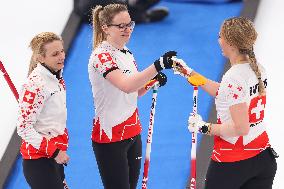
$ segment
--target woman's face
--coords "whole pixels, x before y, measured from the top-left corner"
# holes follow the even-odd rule
[[[114,17],[111,23],[107,25],[104,30],[107,35],[107,40],[109,40],[119,45],[120,45],[124,46],[129,40],[135,24],[131,19],[129,14],[127,11],[123,11],[114,16]]]
[[[48,66],[51,70],[56,71],[61,70],[64,66],[65,54],[62,41],[58,40],[54,40],[56,41],[53,41],[44,45],[45,51],[45,56],[42,56],[40,55],[39,59],[41,63],[43,63]]]
[[[222,55],[228,58],[230,54],[231,49],[232,49],[231,47],[227,42],[222,35],[221,30],[219,33],[219,37],[218,41],[222,51]]]

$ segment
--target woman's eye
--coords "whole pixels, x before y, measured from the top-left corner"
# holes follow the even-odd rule
[[[53,56],[57,56],[58,54],[58,52],[57,52],[53,54]]]

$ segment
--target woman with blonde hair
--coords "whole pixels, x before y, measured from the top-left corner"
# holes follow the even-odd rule
[[[138,115],[137,100],[138,96],[145,94],[146,90],[144,86],[147,82],[157,75],[160,70],[172,68],[173,62],[171,58],[176,55],[176,52],[170,51],[166,53],[143,71],[138,72],[136,62],[131,51],[125,46],[129,39],[136,23],[131,19],[126,6],[122,4],[111,4],[104,7],[98,5],[93,11],[94,43],[94,48],[90,58],[88,67],[89,71],[89,77],[92,87],[95,109],[95,115],[93,123],[92,140],[93,147],[103,184],[106,189],[135,189],[138,181],[140,170],[142,147],[140,134],[142,129]]]
[[[212,158],[206,176],[205,185],[205,189],[271,189],[277,166],[276,159],[277,155],[271,147],[266,130],[266,124],[263,120],[264,116],[266,101],[266,91],[267,81],[266,72],[263,66],[258,63],[255,57],[253,46],[257,38],[257,33],[252,22],[248,18],[236,17],[225,20],[221,27],[219,35],[219,43],[222,50],[222,54],[230,60],[231,67],[222,78],[220,83],[208,79],[194,71],[190,75],[188,79],[189,83],[195,86],[199,86],[212,96],[215,97],[215,101],[217,113],[217,123],[205,123],[200,115],[190,115],[188,122],[190,131],[209,135],[214,135],[214,148],[212,154]]]
[[[66,103],[66,93],[64,81],[62,77],[62,71],[64,66],[65,54],[61,37],[51,32],[44,32],[35,36],[30,43],[33,54],[32,54],[28,77],[20,93],[19,100],[19,107],[17,125],[17,133],[22,139],[22,144],[20,149],[23,160],[23,168],[25,179],[32,189],[59,189],[68,188],[66,184],[63,165],[69,161],[69,157],[66,152],[68,145],[68,135],[66,125],[67,114]]]

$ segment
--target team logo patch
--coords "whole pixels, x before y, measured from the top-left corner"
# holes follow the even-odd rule
[[[116,68],[117,66],[116,64],[113,60],[113,59],[109,53],[100,53],[102,54],[98,54],[98,56],[97,56],[99,60],[100,61],[96,64],[95,64],[94,68],[96,68],[99,72],[103,74],[109,70],[113,68]]]
[[[255,123],[261,120],[263,120],[264,116],[264,111],[266,103],[266,96],[258,96],[254,98],[253,98],[250,103],[249,110],[249,119],[250,123]]]
[[[109,53],[102,53],[98,55],[98,57],[101,63],[104,64],[104,63],[112,61],[112,58]]]
[[[29,104],[33,104],[33,103],[35,99],[36,93],[31,92],[27,90],[26,90],[24,94],[23,101],[29,103]]]

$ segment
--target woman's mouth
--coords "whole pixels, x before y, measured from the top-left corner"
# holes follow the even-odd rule
[[[122,34],[123,37],[130,37],[130,34]]]

